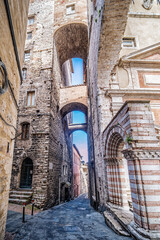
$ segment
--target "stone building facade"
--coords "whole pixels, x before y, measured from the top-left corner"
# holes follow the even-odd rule
[[[88,134],[89,168],[89,183],[90,187],[89,194],[92,206],[99,210],[118,208],[129,212],[129,207],[133,208],[132,222],[127,225],[127,230],[138,239],[156,239],[160,238],[159,178],[159,95],[160,78],[159,65],[159,41],[160,35],[159,26],[160,20],[159,7],[159,1],[127,0],[123,1],[119,0],[76,1],[66,0],[44,0],[42,5],[41,0],[35,0],[30,2],[29,21],[25,54],[25,62],[23,71],[26,76],[21,89],[19,107],[18,129],[21,134],[16,140],[12,179],[12,188],[20,188],[20,175],[23,168],[22,162],[26,159],[28,165],[33,164],[31,170],[34,197],[38,205],[43,208],[51,206],[65,199],[65,187],[70,185],[73,190],[72,174],[72,150],[71,139],[68,126],[67,114],[74,110],[79,110],[85,113],[87,120],[86,126]],[[71,86],[69,78],[72,69],[69,60],[74,57],[82,58],[87,68],[87,85]],[[63,174],[63,169],[67,169],[67,173]],[[154,32],[150,34],[154,26]]]
[[[73,144],[73,186],[74,198],[78,197],[80,195],[81,187],[81,160],[82,156],[81,156],[79,151],[75,144]]]
[[[83,194],[88,194],[89,188],[89,183],[88,168],[88,164],[84,161],[82,159],[81,164],[81,188],[80,193]]]
[[[72,138],[68,130],[68,125],[72,116],[66,115],[77,108],[80,109],[84,106],[86,112],[86,85],[85,92],[82,90],[85,100],[77,104],[74,99],[66,99],[69,94],[67,88],[69,85],[74,97],[79,90],[71,87],[71,75],[72,69],[71,58],[76,57],[82,57],[86,62],[87,36],[87,14],[86,1],[75,1],[74,4],[70,1],[62,1],[46,0],[42,3],[40,0],[30,1],[26,41],[25,46],[23,72],[24,78],[20,91],[19,111],[17,125],[19,136],[16,140],[15,144],[12,173],[11,188],[17,190],[25,188],[32,189],[34,201],[37,206],[41,208],[47,208],[72,197],[73,172],[72,159]],[[70,36],[68,36],[68,30],[70,30]],[[67,38],[63,37],[67,33]],[[85,38],[82,39],[82,33]]]
[[[90,196],[92,205],[103,210],[110,205],[121,207],[125,209],[129,208],[129,202],[132,202],[133,208],[133,222],[128,225],[128,230],[138,239],[159,239],[160,227],[158,218],[160,210],[159,205],[159,189],[157,184],[159,181],[159,166],[157,167],[159,155],[159,86],[160,82],[159,73],[159,29],[160,17],[159,13],[160,7],[158,1],[116,1],[88,1],[89,38],[88,73],[88,79],[89,95],[90,101],[88,114],[89,128],[89,147],[90,157],[89,168],[91,189]],[[151,35],[151,31],[154,25],[154,31]],[[153,151],[153,155],[148,154]]]
[[[23,56],[25,39],[26,31],[27,19],[29,0],[23,1],[16,0],[12,1],[0,1],[0,23],[1,21],[0,30],[1,34],[0,43],[1,48],[0,49],[0,73],[1,71],[0,78],[0,239],[3,239],[5,231],[5,223],[7,215],[8,201],[10,182],[12,163],[14,143],[14,139],[16,134],[16,125],[19,94],[19,90],[21,79],[21,69],[23,61]],[[5,82],[5,73],[4,75],[5,68],[8,76],[9,82],[7,85],[7,79]]]

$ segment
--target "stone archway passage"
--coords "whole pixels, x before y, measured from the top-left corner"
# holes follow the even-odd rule
[[[33,163],[31,159],[29,158],[27,158],[23,161],[21,171],[20,187],[21,188],[32,188],[32,181],[33,167]]]
[[[87,113],[88,109],[87,106],[81,103],[77,102],[72,102],[70,103],[69,103],[63,106],[60,111],[61,113],[62,118],[67,114],[70,112],[75,111],[79,111],[83,112],[87,117]]]
[[[88,30],[86,25],[82,23],[72,23],[63,26],[56,31],[54,37],[58,54],[59,58],[60,66],[67,60],[74,57],[81,58],[86,62],[87,58],[88,48]]]
[[[67,113],[78,110],[78,111],[82,111],[86,116],[87,118],[88,104],[88,91],[87,86],[83,85],[77,85],[79,86],[75,86],[65,87],[60,89],[60,111],[63,118]]]

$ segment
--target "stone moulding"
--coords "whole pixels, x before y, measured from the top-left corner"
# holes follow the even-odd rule
[[[125,158],[128,160],[134,160],[138,159],[143,160],[153,160],[157,159],[160,160],[160,149],[154,150],[150,149],[146,150],[148,149],[135,149],[137,150],[131,149],[133,150],[123,150],[122,153],[123,153]]]

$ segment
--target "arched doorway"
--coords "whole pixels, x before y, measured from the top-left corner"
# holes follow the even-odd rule
[[[124,151],[126,146],[125,145],[124,138],[124,133],[120,127],[116,126],[117,127],[112,128],[108,135],[105,148],[106,155],[105,159],[106,171],[106,180],[108,191],[108,201],[112,203],[113,204],[118,205],[124,208],[128,209],[132,206],[131,193],[129,176],[128,167],[128,163],[126,159],[124,158],[123,153],[123,149]]]
[[[33,167],[33,163],[31,159],[29,158],[27,158],[23,161],[21,171],[20,187],[21,188],[32,188],[32,183]]]

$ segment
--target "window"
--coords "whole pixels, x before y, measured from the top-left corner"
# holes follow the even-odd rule
[[[29,139],[29,130],[30,124],[28,123],[23,123],[22,126],[22,139],[24,140]]]
[[[65,166],[63,164],[63,176],[65,176]]]
[[[30,17],[29,19],[28,17],[28,25],[30,25],[34,24],[34,17]]]
[[[27,95],[27,106],[34,106],[35,102],[35,91],[31,91],[33,92],[28,92]]]
[[[27,35],[27,40],[33,39],[32,38],[32,32],[28,32]]]
[[[122,47],[127,48],[132,48],[136,47],[136,43],[135,38],[123,38],[122,41]]]
[[[24,53],[24,61],[29,61],[30,59],[30,51],[28,51]]]
[[[72,14],[76,13],[75,12],[75,4],[71,4],[71,5],[66,6],[66,13],[67,15]]]
[[[23,79],[27,79],[27,70],[28,69],[24,68],[23,67],[22,72]]]

